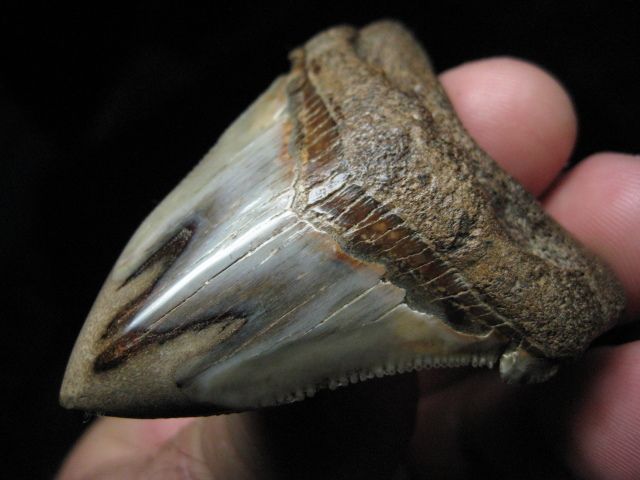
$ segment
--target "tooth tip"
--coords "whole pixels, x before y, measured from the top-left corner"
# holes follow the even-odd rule
[[[85,375],[70,374],[68,372],[64,377],[59,396],[59,402],[62,407],[73,410],[77,410],[89,412],[95,412],[109,410],[111,402],[110,395],[106,395],[104,391],[99,388],[99,382],[93,381]],[[75,367],[70,370],[77,370]]]
[[[68,409],[94,413],[102,415],[137,418],[154,418],[219,414],[224,413],[232,413],[229,409],[208,404],[199,404],[186,401],[176,388],[163,390],[151,385],[127,385],[126,379],[123,384],[121,379],[110,379],[104,380],[96,377],[90,378],[85,377],[78,379],[64,379],[59,396],[59,402],[61,406]]]
[[[106,415],[137,418],[154,418],[228,413],[229,409],[210,404],[188,402],[168,372],[182,359],[177,357],[170,358],[157,351],[150,351],[143,357],[112,371],[94,372],[95,350],[99,344],[91,330],[84,330],[81,335],[81,340],[74,348],[63,379],[59,395],[59,403],[64,408]],[[95,322],[100,323],[96,317]]]

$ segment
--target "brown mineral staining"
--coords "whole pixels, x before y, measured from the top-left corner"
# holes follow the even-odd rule
[[[121,288],[139,276],[152,266],[159,263],[162,264],[162,274],[169,268],[186,247],[194,233],[196,228],[195,223],[190,223],[185,226],[180,228],[175,234],[159,247],[122,283]]]
[[[113,341],[109,343],[105,349],[97,356],[93,365],[94,372],[99,373],[108,371],[116,368],[125,362],[131,357],[154,345],[159,345],[172,340],[182,335],[186,332],[197,332],[217,323],[225,324],[243,317],[235,313],[226,313],[210,317],[208,317],[164,331],[146,330],[148,331],[133,331],[123,334]]]
[[[158,282],[185,249],[192,237],[196,229],[196,224],[192,222],[180,228],[167,240],[148,256],[125,280],[117,289],[121,289],[139,277],[155,268],[152,273],[153,277],[145,288],[134,298],[121,307],[110,320],[102,336],[103,340],[114,335],[135,316]]]

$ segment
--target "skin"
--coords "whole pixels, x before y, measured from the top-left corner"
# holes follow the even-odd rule
[[[237,479],[298,477],[305,471],[305,478],[388,478],[400,460],[416,478],[554,478],[640,479],[640,340],[619,345],[594,347],[578,362],[563,367],[557,377],[544,384],[517,388],[501,383],[495,372],[464,369],[440,370],[380,379],[319,395],[307,401],[277,409],[197,419],[139,420],[102,418],[94,422],[67,457],[57,477],[61,480],[86,478]],[[640,309],[640,217],[640,157],[609,152],[592,155],[568,172],[562,172],[576,140],[576,118],[570,99],[558,82],[540,68],[515,59],[495,58],[465,64],[442,74],[441,80],[467,129],[482,147],[529,190],[540,197],[547,211],[575,236],[607,262],[622,281],[628,298],[627,322],[637,318]]]

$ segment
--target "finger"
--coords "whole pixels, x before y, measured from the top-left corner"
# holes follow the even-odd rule
[[[214,416],[207,419],[174,419],[140,420],[113,418],[101,418],[94,423],[75,447],[59,473],[58,480],[69,480],[89,478],[99,479],[148,477],[161,479],[180,478],[206,479],[211,478],[261,478],[255,473],[261,470],[263,460],[255,442],[259,438],[251,436],[255,414]]]
[[[135,475],[150,478],[191,478],[195,479],[224,478],[244,479],[295,478],[323,479],[328,478],[390,478],[402,460],[413,430],[417,392],[413,374],[379,379],[332,392],[323,392],[304,402],[262,411],[189,420],[159,420],[155,421],[110,419],[100,420],[85,436],[65,464],[60,475],[60,480],[71,480],[77,478],[129,478]],[[182,425],[171,424],[165,429],[165,422],[183,421]]]
[[[403,375],[377,379],[334,391],[326,391],[309,400],[282,408],[271,409],[262,413],[260,418],[263,440],[269,444],[266,450],[274,478],[300,478],[302,472],[304,477],[309,479],[344,478],[391,479],[406,452],[415,422],[415,408],[417,401],[415,375]]]
[[[441,74],[441,80],[451,100],[463,123],[476,142],[517,179],[532,193],[539,194],[547,188],[565,165],[573,147],[576,133],[576,118],[570,99],[560,84],[551,76],[539,68],[522,61],[506,58],[495,58],[465,64]],[[463,377],[478,375],[474,369],[458,369],[454,371],[441,371],[425,372],[420,375],[420,392],[430,396],[422,400],[420,417],[431,424],[427,412],[439,410],[439,399],[443,399],[445,405],[449,395],[448,388],[459,383]],[[450,451],[442,437],[425,450],[440,448],[444,451]],[[415,443],[424,445],[429,438],[441,437],[426,435]],[[446,458],[442,455],[430,455],[429,458]],[[456,416],[456,407],[450,408]],[[444,395],[435,395],[442,390]],[[462,465],[454,460],[452,464]]]
[[[526,479],[549,478],[640,478],[640,413],[636,407],[640,392],[640,341],[620,346],[600,348],[589,352],[582,361],[564,367],[555,379],[545,384],[520,387],[505,385],[492,372],[480,373],[436,394],[422,398],[419,403],[417,427],[413,442],[413,464],[417,478],[445,478],[456,479],[479,478],[521,478]]]
[[[467,439],[474,431],[479,420],[488,417],[488,407],[501,404],[504,397],[504,386],[499,383],[495,372],[476,371],[465,379],[448,385],[448,387],[427,394],[420,399],[418,406],[416,428],[412,442],[412,465],[416,478],[441,478],[456,479],[483,478],[483,471],[478,471],[478,458],[476,446]],[[501,478],[488,476],[487,478]]]
[[[85,434],[64,464],[58,476],[58,480],[129,478],[147,477],[160,479],[181,478],[206,479],[211,478],[261,478],[255,473],[261,470],[262,457],[250,433],[255,414],[216,416],[208,419],[174,419],[140,420],[113,418],[98,419]],[[214,443],[215,449],[203,448]]]
[[[550,184],[567,162],[574,145],[576,133],[576,118],[570,98],[559,82],[541,68],[522,61],[508,58],[493,58],[464,64],[442,74],[441,80],[464,125],[476,142],[531,192],[535,195],[541,194]]]
[[[640,478],[640,411],[637,406],[640,395],[640,341],[618,347],[602,349],[594,353],[585,364],[583,371],[592,372],[576,400],[570,420],[568,440],[568,459],[573,471],[577,473],[579,478],[600,478],[604,479]]]
[[[640,378],[640,343],[609,349],[605,359],[581,361],[574,367],[565,366],[556,380],[546,385],[517,389],[501,384],[493,373],[477,375],[422,399],[419,404],[417,430],[413,443],[416,461],[422,474],[434,474],[449,464],[455,466],[450,478],[463,478],[471,472],[481,469],[495,478],[505,478],[523,468],[524,462],[533,462],[525,468],[536,478],[552,478],[569,465],[577,472],[592,473],[584,478],[609,478],[602,472],[634,473],[621,478],[636,478],[640,465],[640,449],[634,449],[640,442],[629,428],[637,428],[638,414],[629,412],[630,405],[636,405]],[[640,253],[636,239],[640,233],[640,163],[637,158],[618,154],[600,154],[587,159],[558,183],[544,201],[549,212],[580,240],[610,263],[623,282],[630,300],[630,311],[637,314]],[[584,398],[585,404],[577,407],[569,401]],[[524,451],[530,452],[525,459],[514,463],[509,458],[521,458]],[[563,451],[548,445],[565,445]],[[611,448],[616,448],[616,455],[612,456]]]
[[[155,454],[166,442],[172,438],[185,426],[194,420],[186,418],[178,419],[146,420],[137,420],[105,417],[97,419],[85,433],[66,459],[58,475],[58,480],[68,480],[90,478],[100,478],[100,474],[108,478],[118,472],[120,478],[127,478],[128,474],[138,471],[146,461],[148,457]]]
[[[640,311],[640,240],[640,169],[640,157],[611,153],[603,153],[588,158],[567,174],[563,179],[549,194],[544,202],[546,210],[592,251],[604,259],[613,269],[625,287],[628,300],[627,313],[630,318],[637,316]]]

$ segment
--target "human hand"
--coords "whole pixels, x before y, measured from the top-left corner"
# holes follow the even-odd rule
[[[412,451],[417,470],[431,478],[640,478],[640,341],[620,346],[595,349],[574,365],[565,365],[556,378],[545,384],[521,388],[504,385],[490,372],[477,373],[457,382],[439,372],[421,378],[421,394]],[[469,64],[444,74],[442,79],[460,115],[470,132],[487,151],[531,192],[542,197],[543,205],[552,216],[613,268],[625,287],[628,300],[627,321],[638,314],[640,297],[640,184],[640,158],[611,153],[602,153],[590,157],[556,181],[573,145],[576,127],[573,109],[564,92],[554,81],[533,66],[506,60],[491,60]]]
[[[502,384],[495,372],[471,371],[467,369],[425,372],[418,375],[420,397],[414,386],[415,374],[377,380],[322,394],[298,404],[257,412],[196,419],[136,420],[105,418],[96,421],[69,455],[58,477],[62,480],[81,478],[390,478],[400,461],[418,478],[640,478],[640,341],[619,346],[595,348],[576,364],[564,366],[556,378],[543,385],[515,387]],[[614,269],[627,291],[629,320],[640,311],[640,188],[640,159],[608,152],[589,157],[570,172],[560,175],[575,141],[576,119],[567,95],[551,77],[530,64],[508,59],[491,59],[467,64],[442,74],[442,80],[463,122],[477,142],[532,193],[540,196],[547,211]]]

